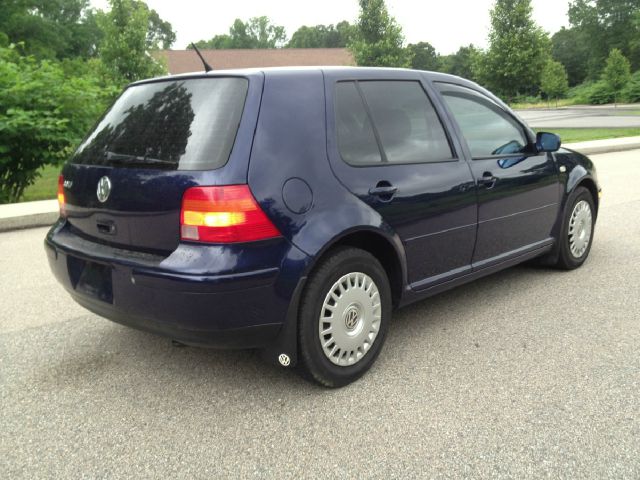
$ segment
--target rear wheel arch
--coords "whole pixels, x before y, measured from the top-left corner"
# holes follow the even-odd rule
[[[327,254],[341,247],[353,247],[366,251],[375,257],[382,265],[387,275],[391,289],[393,305],[396,308],[400,303],[406,275],[406,267],[402,259],[401,254],[393,243],[381,233],[371,230],[357,230],[346,234],[335,239],[319,252],[311,268],[311,272],[318,265]]]

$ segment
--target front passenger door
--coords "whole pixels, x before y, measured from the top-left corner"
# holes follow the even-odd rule
[[[471,157],[471,168],[478,187],[478,227],[476,245],[473,257],[473,268],[481,268],[541,247],[551,242],[552,230],[558,215],[560,195],[559,179],[554,159],[551,154],[537,152],[523,125],[505,109],[482,92],[458,85],[447,83],[436,83],[465,140]]]

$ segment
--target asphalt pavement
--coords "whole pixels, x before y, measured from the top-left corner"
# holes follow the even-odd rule
[[[372,371],[355,384],[339,390],[325,390],[307,383],[289,371],[266,365],[254,352],[172,347],[168,340],[113,324],[83,310],[70,299],[49,273],[42,244],[46,228],[0,233],[0,478],[337,478],[496,478],[640,478],[640,173],[640,150],[594,156],[604,191],[591,257],[582,268],[569,273],[528,266],[516,267],[396,312],[385,347]]]
[[[620,105],[616,107],[612,105],[598,106],[582,106],[545,109],[536,109],[518,110],[517,113],[533,128],[640,128],[640,103],[630,105]]]

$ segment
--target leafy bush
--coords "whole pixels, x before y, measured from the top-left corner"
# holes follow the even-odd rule
[[[22,56],[15,45],[7,47],[0,47],[0,203],[13,202],[18,200],[26,187],[32,184],[38,175],[38,170],[44,165],[59,164],[69,156],[76,145],[112,99],[115,93],[112,88],[103,88],[97,75],[91,72],[91,63],[81,67],[81,62],[67,62],[64,66],[59,62],[46,60],[39,62],[32,56]]]
[[[632,103],[640,102],[640,71],[636,71],[633,75],[627,86],[622,93],[624,101]]]
[[[570,89],[568,96],[571,100],[573,104],[592,104],[599,105],[609,103],[613,103],[615,98],[615,94],[607,84],[603,81],[596,82],[586,82]]]
[[[568,96],[574,104],[586,104],[590,103],[590,93],[592,92],[594,83],[590,82],[586,82],[569,89]]]
[[[598,81],[592,85],[590,92],[589,90],[588,99],[590,104],[597,105],[612,103],[616,100],[616,92],[609,84],[604,81]]]

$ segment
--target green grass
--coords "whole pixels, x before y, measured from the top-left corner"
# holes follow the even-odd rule
[[[614,113],[615,116],[640,116],[640,110],[639,110],[620,109],[619,111],[615,112]]]
[[[540,131],[550,131],[557,134],[561,137],[563,144],[573,143],[593,140],[617,138],[636,136],[640,136],[640,128],[583,128],[575,129],[567,128],[565,129],[536,129]]]
[[[35,183],[26,189],[20,201],[23,202],[41,200],[55,199],[57,195],[57,186],[58,178],[61,168],[60,166],[48,165],[39,170],[41,175],[35,182]]]

